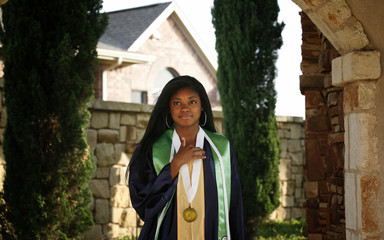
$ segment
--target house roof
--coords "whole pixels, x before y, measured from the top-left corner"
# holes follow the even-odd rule
[[[172,2],[167,3],[162,3],[146,6],[136,8],[117,11],[108,13],[109,17],[109,24],[105,32],[100,39],[98,45],[99,48],[107,49],[112,50],[122,50],[127,51],[134,43],[150,26]]]
[[[125,52],[135,52],[149,39],[151,35],[155,33],[159,26],[169,17],[173,17],[180,28],[192,46],[196,51],[213,75],[215,75],[217,67],[217,62],[216,57],[211,54],[200,38],[181,11],[175,2],[168,2],[164,3],[160,3],[134,8],[116,11],[108,13],[109,17],[109,24],[105,32],[99,40],[97,48],[100,50],[109,50]]]

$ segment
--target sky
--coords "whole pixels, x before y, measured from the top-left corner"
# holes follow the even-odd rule
[[[300,8],[290,0],[278,0],[280,11],[278,21],[285,23],[285,27],[282,33],[283,41],[283,45],[278,52],[279,57],[276,63],[277,73],[277,77],[275,81],[275,88],[277,92],[277,100],[275,114],[279,116],[296,116],[305,118],[305,104],[304,96],[300,93],[299,78],[301,74],[300,66],[301,60],[301,28],[299,12]],[[215,37],[214,28],[212,23],[211,10],[213,6],[213,0],[175,0],[181,10],[203,42],[210,54],[217,55],[215,48]],[[129,8],[161,2],[166,2],[166,0],[103,0],[103,11],[109,12]]]

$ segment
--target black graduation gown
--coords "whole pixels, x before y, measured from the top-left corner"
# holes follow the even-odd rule
[[[140,217],[144,221],[144,225],[139,236],[139,240],[147,240],[154,239],[158,216],[172,196],[173,192],[175,193],[161,226],[158,240],[177,240],[177,188],[178,176],[172,181],[170,169],[170,164],[165,165],[158,176],[153,166],[152,153],[148,153],[146,173],[148,177],[147,182],[143,182],[139,177],[139,173],[137,164],[132,164],[129,175],[129,186],[132,205]],[[205,207],[205,240],[218,240],[218,211],[217,192],[214,161],[211,149],[207,140],[204,140],[204,150],[207,158],[203,160]],[[238,175],[235,155],[231,143],[231,190],[229,215],[231,236],[231,240],[240,240],[244,239],[244,227],[242,198],[240,180]]]

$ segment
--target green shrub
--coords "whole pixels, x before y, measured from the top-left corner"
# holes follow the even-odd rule
[[[249,0],[215,0],[212,12],[216,35],[216,48],[218,55],[217,83],[220,94],[224,118],[225,133],[232,141],[237,157],[238,170],[242,186],[244,207],[246,235],[248,239],[254,235],[255,225],[271,213],[279,204],[279,182],[278,175],[279,153],[279,141],[275,116],[276,92],[274,88],[274,81],[276,72],[275,63],[277,56],[277,51],[282,45],[281,31],[284,25],[277,22],[279,8],[276,0],[263,1]]]
[[[93,215],[88,209],[92,197],[88,186],[94,167],[92,156],[88,149],[85,131],[91,117],[86,107],[93,95],[94,70],[96,65],[96,45],[105,28],[107,21],[105,15],[100,13],[102,0],[62,0],[58,1],[46,0],[35,1],[27,0],[10,1],[2,6],[1,41],[3,45],[4,63],[4,93],[7,110],[7,121],[4,136],[4,154],[6,162],[6,176],[4,182],[4,196],[8,210],[6,216],[14,228],[16,235],[23,239],[74,239],[93,225]]]
[[[262,223],[258,225],[256,233],[257,238],[256,236],[255,240],[302,240],[307,239],[303,235],[304,230],[306,226],[305,219],[301,219],[297,220],[293,219],[292,220],[282,221],[267,221]]]

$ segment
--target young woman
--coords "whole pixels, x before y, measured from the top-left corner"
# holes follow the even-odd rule
[[[231,145],[227,138],[216,133],[213,120],[213,115],[207,94],[202,84],[192,77],[188,76],[181,76],[173,79],[165,86],[154,107],[144,136],[134,153],[129,168],[129,185],[132,204],[144,223],[139,239],[177,240],[188,239],[204,240],[230,239],[239,240],[244,239],[243,210],[240,181],[238,176],[235,155]]]

